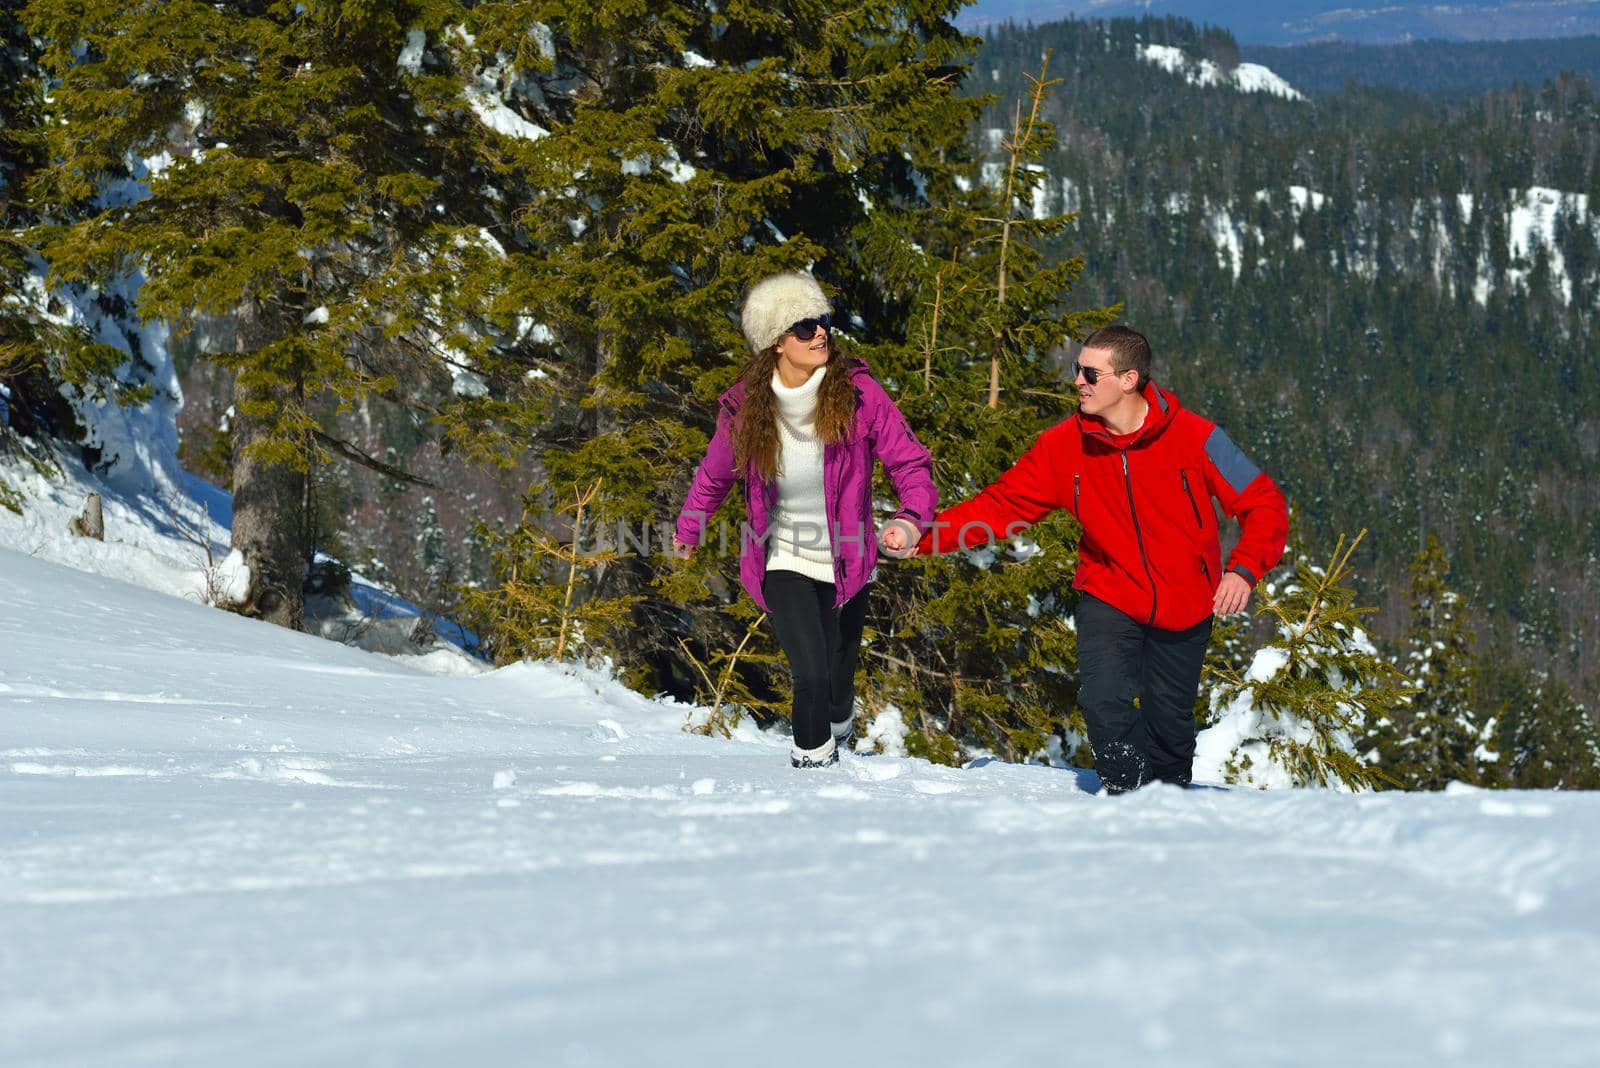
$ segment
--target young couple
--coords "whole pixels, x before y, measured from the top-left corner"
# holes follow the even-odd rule
[[[1080,698],[1098,771],[1108,792],[1121,793],[1155,780],[1188,785],[1195,746],[1193,709],[1213,617],[1244,610],[1256,582],[1282,558],[1288,513],[1280,489],[1221,431],[1152,382],[1149,342],[1127,327],[1107,327],[1089,336],[1073,369],[1081,403],[1075,414],[1045,432],[1015,465],[972,499],[938,513],[929,455],[864,362],[844,356],[832,339],[829,302],[812,276],[795,272],[764,279],[746,297],[740,324],[755,356],[720,402],[716,430],[677,521],[674,551],[690,555],[735,481],[743,481],[748,517],[740,558],[742,585],[768,614],[793,673],[793,767],[832,765],[853,740],[853,680],[875,557],[948,552],[1009,538],[1058,509],[1070,511],[1084,528],[1075,578]],[[880,530],[872,518],[873,461],[882,462],[902,507]],[[1213,498],[1241,523],[1242,535],[1223,566]]]

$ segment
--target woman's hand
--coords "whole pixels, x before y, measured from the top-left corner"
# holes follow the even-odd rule
[[[691,559],[696,547],[680,541],[675,535],[672,539],[671,547],[672,555],[678,559],[683,560]]]
[[[881,551],[887,556],[896,559],[905,559],[915,552],[918,537],[916,529],[905,519],[895,519],[884,525],[878,536]]]

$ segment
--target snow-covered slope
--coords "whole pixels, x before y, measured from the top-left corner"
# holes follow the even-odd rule
[[[119,578],[168,594],[200,602],[207,596],[208,571],[213,582],[228,553],[231,501],[227,494],[180,472],[181,485],[168,485],[161,492],[125,493],[114,479],[103,479],[87,471],[62,449],[58,458],[63,470],[47,475],[22,463],[0,463],[0,480],[22,494],[21,512],[0,509],[0,546],[84,571]],[[101,495],[106,536],[100,540],[69,535],[69,523],[83,512],[90,493]],[[113,471],[127,470],[124,465],[115,465]]]
[[[1140,59],[1153,64],[1196,85],[1230,87],[1241,92],[1262,92],[1292,100],[1305,100],[1304,95],[1271,70],[1256,63],[1241,63],[1231,70],[1225,69],[1211,60],[1194,58],[1177,47],[1162,45],[1140,45],[1136,51]]]
[[[1428,250],[1416,267],[1431,272],[1446,289],[1453,291],[1457,282],[1449,268],[1453,238],[1441,214],[1449,209],[1465,223],[1473,220],[1474,212],[1489,211],[1495,215],[1484,227],[1485,234],[1503,234],[1508,257],[1503,273],[1492,269],[1486,236],[1478,236],[1476,275],[1470,288],[1475,301],[1485,305],[1494,290],[1527,291],[1537,258],[1546,258],[1553,294],[1570,304],[1575,288],[1561,237],[1563,225],[1587,234],[1587,239],[1600,241],[1600,213],[1591,212],[1588,195],[1535,186],[1511,191],[1502,201],[1488,204],[1470,194],[1455,194],[1452,205],[1442,198],[1430,202],[1416,201],[1404,209],[1410,220],[1409,242]],[[1255,190],[1249,208],[1203,201],[1207,231],[1216,245],[1218,264],[1238,279],[1245,269],[1244,248],[1253,243],[1263,250],[1262,267],[1282,251],[1271,247],[1276,236],[1250,220],[1261,204],[1286,214],[1296,225],[1291,248],[1297,253],[1307,246],[1300,230],[1308,216],[1323,211],[1330,197],[1304,186],[1291,185],[1281,190]],[[1378,274],[1376,222],[1354,232],[1359,236],[1342,249],[1342,260],[1332,251],[1325,252],[1331,262],[1346,262],[1352,272],[1369,279]],[[1070,179],[1063,179],[1060,194],[1054,196],[1048,179],[1037,199],[1036,216],[1071,210],[1078,198]],[[1165,207],[1173,216],[1189,211],[1192,197],[1187,193],[1169,193]],[[1371,201],[1356,202],[1352,215],[1373,220],[1381,213],[1379,205]],[[1390,259],[1390,269],[1407,270],[1407,263]]]
[[[1350,795],[1152,788],[1120,799],[1094,795],[1092,774],[990,763],[961,770],[875,755],[809,774],[786,767],[786,739],[750,733],[725,742],[680,733],[684,708],[635,696],[598,677],[536,665],[450,678],[0,548],[0,1062],[7,1065],[640,1064],[1245,1064],[1588,1063],[1600,1039],[1600,797],[1554,794]]]
[[[244,579],[238,555],[229,552],[232,501],[228,493],[182,471],[171,457],[172,478],[143,493],[126,489],[127,474],[150,469],[138,465],[114,464],[108,477],[86,470],[67,448],[56,448],[52,454],[60,469],[46,472],[0,454],[0,485],[20,494],[21,512],[0,508],[0,548],[118,579],[199,604],[214,604],[240,595]],[[450,620],[429,614],[430,627],[413,642],[421,610],[395,593],[354,574],[349,588],[339,595],[308,598],[307,626],[324,637],[378,651],[415,654],[432,670],[460,671],[466,655],[455,650],[476,645],[475,637]],[[82,512],[91,493],[102,498],[105,530],[103,540],[70,535],[69,526]]]

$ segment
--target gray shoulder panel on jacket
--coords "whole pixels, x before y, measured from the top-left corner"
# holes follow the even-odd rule
[[[1223,478],[1236,493],[1242,493],[1262,472],[1227,435],[1220,427],[1214,427],[1204,444],[1206,453]]]

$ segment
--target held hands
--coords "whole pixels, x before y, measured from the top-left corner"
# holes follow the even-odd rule
[[[879,531],[880,549],[885,555],[895,559],[906,559],[915,552],[918,539],[917,530],[905,519],[893,519]]]
[[[892,558],[901,559],[911,556],[915,551],[918,535],[914,527],[907,520],[897,519],[889,522],[879,531],[879,542],[882,553]],[[671,551],[673,556],[681,560],[689,560],[695,552],[695,546],[686,544],[674,536],[671,543]]]
[[[1248,603],[1252,590],[1250,583],[1236,572],[1227,572],[1223,576],[1214,596],[1214,611],[1217,616],[1226,616],[1243,610]]]

